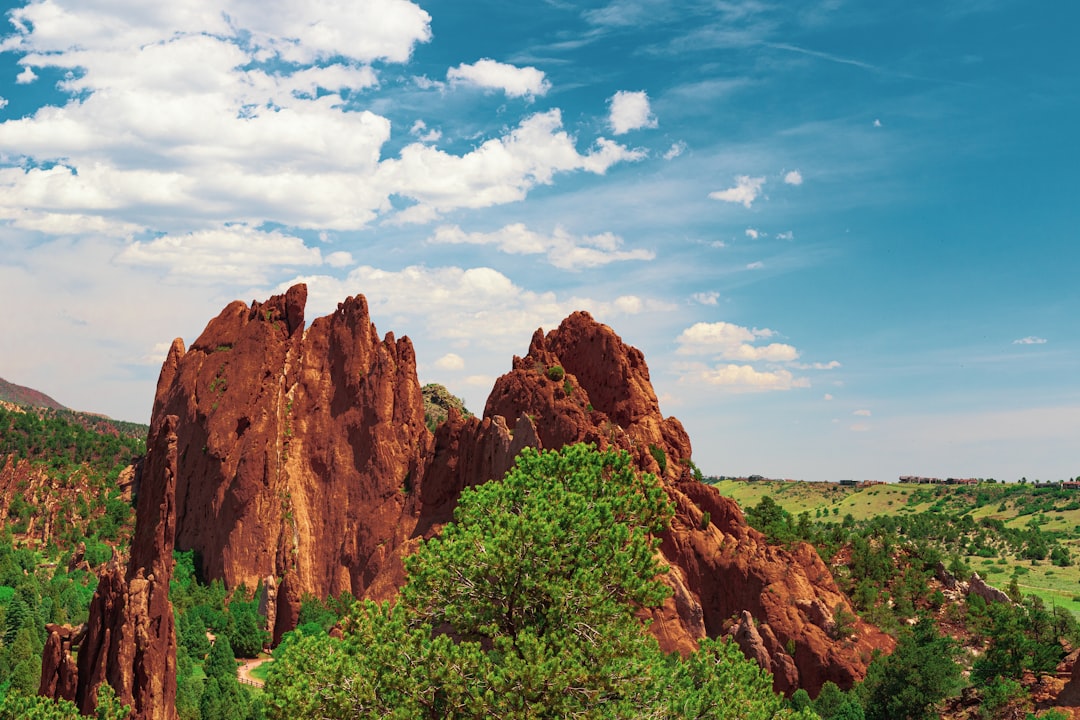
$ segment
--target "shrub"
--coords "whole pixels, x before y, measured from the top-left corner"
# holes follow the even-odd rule
[[[666,473],[667,461],[664,449],[654,444],[649,444],[649,452],[656,461],[659,467],[660,473],[662,475]]]
[[[562,366],[558,365],[554,365],[547,369],[546,373],[548,378],[554,381],[564,380],[565,372]]]

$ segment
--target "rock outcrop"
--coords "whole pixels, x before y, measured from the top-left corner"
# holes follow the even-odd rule
[[[46,625],[47,640],[43,652],[41,677],[38,695],[72,701],[76,699],[78,672],[72,651],[74,646],[79,646],[86,626],[76,628],[69,625],[50,624]]]
[[[973,572],[967,584],[967,595],[977,595],[987,602],[992,603],[997,603],[1012,604],[1013,602],[1007,593],[997,588],[986,583],[977,572]]]
[[[788,693],[801,686],[814,696],[827,680],[846,688],[862,677],[874,649],[891,650],[892,639],[858,619],[815,550],[805,543],[790,550],[768,545],[763,536],[748,526],[737,504],[694,478],[690,439],[677,419],[662,417],[643,356],[637,349],[625,345],[612,329],[578,311],[545,336],[540,330],[534,334],[526,358],[514,357],[512,371],[498,379],[485,409],[485,417],[531,418],[542,448],[554,448],[574,442],[594,442],[601,448],[613,446],[629,451],[640,468],[660,476],[676,510],[672,525],[662,538],[661,553],[672,569],[666,578],[673,591],[665,606],[654,613],[652,629],[666,650],[693,651],[699,638],[721,634],[729,620],[747,610],[757,623],[753,634],[745,633],[751,655],[773,673],[775,689]],[[835,621],[834,612],[844,615],[844,626]]]
[[[412,344],[407,338],[378,337],[362,295],[345,300],[332,315],[315,320],[305,332],[306,286],[298,285],[264,303],[231,303],[186,351],[181,340],[174,341],[159,380],[153,416],[178,415],[177,547],[197,550],[205,577],[223,579],[229,587],[245,586],[252,592],[267,575],[280,579],[275,598],[275,639],[295,625],[301,598],[309,594],[324,597],[348,591],[360,598],[378,577],[389,577],[388,587],[404,579],[399,552],[417,525],[416,498],[432,440],[426,427]]]
[[[168,597],[175,532],[175,498],[177,459],[177,417],[168,416],[152,426],[137,502],[137,520],[131,555],[125,571],[114,559],[101,575],[90,606],[88,623],[78,642],[78,659],[74,674],[71,653],[76,633],[67,627],[50,626],[42,665],[41,694],[73,700],[84,714],[91,714],[96,706],[99,689],[104,682],[112,686],[121,702],[130,706],[135,720],[175,720],[176,670],[176,641],[173,610]]]
[[[176,339],[162,368],[154,404],[147,491],[140,491],[136,548],[126,576],[114,568],[104,574],[79,659],[77,694],[81,707],[102,680],[142,708],[139,692],[163,665],[132,673],[139,661],[122,647],[143,645],[128,616],[159,618],[158,645],[173,632],[160,613],[160,578],[166,577],[174,538],[177,548],[198,550],[203,576],[256,591],[278,637],[296,625],[301,599],[308,594],[324,597],[346,592],[379,600],[393,597],[405,579],[402,558],[449,521],[462,489],[503,476],[523,447],[557,448],[577,441],[627,450],[641,469],[657,475],[674,504],[675,517],[660,546],[672,595],[652,616],[652,629],[666,650],[692,651],[701,637],[723,635],[739,617],[747,652],[775,675],[775,688],[787,692],[804,686],[813,696],[827,679],[845,687],[863,676],[872,649],[891,649],[891,639],[856,619],[817,553],[807,544],[788,550],[772,546],[747,525],[738,506],[695,478],[690,440],[679,420],[662,416],[643,355],[586,313],[574,313],[551,333],[535,332],[526,357],[514,357],[511,371],[497,380],[482,417],[465,417],[453,406],[433,435],[426,426],[413,348],[408,338],[378,337],[363,296],[350,298],[305,329],[306,286],[299,285],[262,303],[231,303],[188,348]],[[175,478],[175,534],[144,538],[145,527],[166,534],[173,515],[162,510],[164,477]],[[59,662],[42,689],[56,695],[66,682]],[[163,427],[170,428],[170,473],[160,463]],[[175,688],[162,687],[158,698],[167,718]]]

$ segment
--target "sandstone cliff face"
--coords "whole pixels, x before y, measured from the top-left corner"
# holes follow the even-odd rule
[[[43,659],[40,694],[73,700],[84,714],[91,714],[96,707],[99,689],[104,682],[112,686],[121,702],[130,706],[136,720],[175,720],[176,642],[173,611],[168,595],[175,530],[175,497],[177,458],[175,415],[152,426],[146,461],[137,502],[137,521],[131,556],[125,572],[114,560],[103,572],[91,602],[88,622],[84,631],[51,625]],[[71,660],[72,644],[79,644],[77,667]]]
[[[231,587],[242,585],[253,591],[264,577],[282,578],[276,594],[276,637],[294,624],[302,596],[311,594],[323,597],[349,591],[358,596],[384,571],[394,572],[395,551],[413,532],[416,514],[406,510],[413,490],[421,481],[431,437],[425,426],[412,346],[408,339],[378,338],[363,297],[350,298],[304,331],[305,286],[299,285],[263,303],[228,305],[186,352],[181,341],[174,342],[159,382],[153,415],[178,415],[179,482],[177,489],[177,546],[198,551],[206,578],[221,578]]]

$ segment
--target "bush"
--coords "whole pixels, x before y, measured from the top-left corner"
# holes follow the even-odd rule
[[[554,381],[559,381],[564,380],[565,372],[562,366],[558,365],[554,365],[547,369],[547,377]]]
[[[649,444],[649,452],[657,463],[659,467],[661,476],[666,472],[667,463],[666,456],[664,449],[654,444]]]

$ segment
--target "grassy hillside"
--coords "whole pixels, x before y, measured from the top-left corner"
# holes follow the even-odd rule
[[[1065,607],[1080,617],[1080,544],[1080,490],[1037,488],[1030,484],[984,484],[969,486],[887,484],[867,487],[843,487],[830,483],[722,480],[714,483],[720,493],[736,500],[744,510],[757,505],[767,495],[795,518],[805,511],[815,523],[840,522],[848,516],[857,523],[884,516],[913,517],[923,513],[941,514],[944,518],[969,516],[977,522],[985,518],[1001,521],[1007,529],[1026,530],[1036,528],[1048,538],[1066,548],[1074,559],[1071,565],[1059,566],[1047,559],[1028,559],[1015,552],[996,551],[992,557],[967,551],[961,554],[962,559],[990,583],[1004,588],[1014,576],[1023,592],[1039,595],[1049,606]]]

